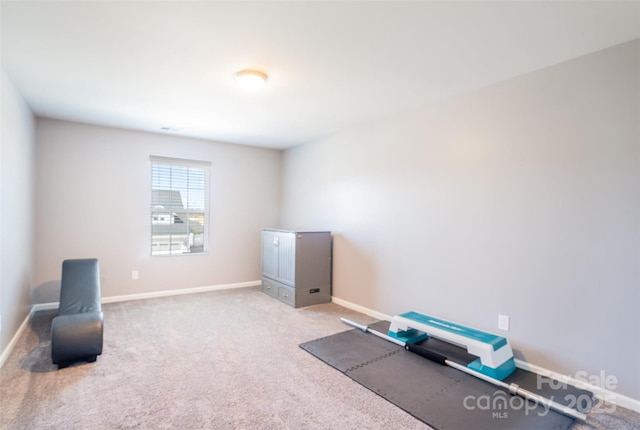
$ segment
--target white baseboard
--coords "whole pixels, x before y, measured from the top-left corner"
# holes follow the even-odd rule
[[[258,286],[262,284],[260,280],[237,283],[208,286],[174,290],[169,290],[156,292],[126,295],[103,297],[101,303],[109,303],[171,296],[206,292]],[[41,303],[32,305],[29,313],[9,343],[0,356],[0,368],[3,366],[18,340],[26,328],[29,320],[32,314],[37,311],[58,309],[60,302],[51,302],[49,303]]]
[[[515,359],[517,367],[554,380],[582,389],[592,392],[596,398],[621,407],[635,411],[640,413],[640,401],[615,392],[600,386],[589,383],[585,377],[581,380],[568,375],[564,375],[554,371],[517,359]]]
[[[600,399],[612,404],[640,413],[640,400],[634,399],[599,386],[594,385],[566,375],[561,374],[539,366],[518,359],[514,359],[517,367],[554,380],[566,383],[581,389],[584,389],[592,392],[596,398]],[[382,320],[391,321],[392,317],[336,297],[332,297],[332,302],[344,307],[364,314]]]
[[[261,281],[250,281],[246,282],[199,287],[171,290],[134,294],[102,297],[101,303],[110,303],[164,297],[207,292],[257,286],[261,285]],[[59,305],[58,301],[49,303],[36,304],[32,306],[32,310],[36,311],[52,309],[57,309]]]
[[[103,297],[102,299],[102,303],[108,303],[155,298],[172,296],[190,294],[224,290],[257,286],[261,285],[261,280],[256,281],[252,281],[228,284],[222,284],[210,286],[198,287],[184,289],[170,290],[146,293],[134,294],[117,296]]]
[[[0,367],[1,369],[11,352],[15,346],[18,340],[25,330],[27,326],[30,317],[34,310],[31,310],[27,316],[21,324],[16,332],[0,356]]]
[[[47,310],[51,310],[58,309],[59,305],[59,302],[52,302],[48,303],[44,303],[36,304],[32,305],[31,309],[31,313],[38,311]]]
[[[391,321],[392,317],[370,309],[339,298],[338,297],[332,296],[331,300],[332,302],[349,309],[359,312],[377,319],[387,321]]]

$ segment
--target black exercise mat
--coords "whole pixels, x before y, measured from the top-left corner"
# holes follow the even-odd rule
[[[301,344],[300,347],[425,423],[439,430],[490,429],[543,429],[566,430],[573,424],[574,420],[566,416],[515,396],[511,396],[508,391],[452,368],[431,362],[392,343],[361,331],[355,329]],[[560,403],[571,404],[571,399],[586,395],[592,397],[591,393],[568,386],[553,390],[545,383],[538,389],[538,379],[533,373],[518,369],[503,382],[514,382],[524,388]],[[425,344],[430,348],[444,353],[452,360],[465,365],[476,358],[461,348],[430,338]],[[386,334],[389,322],[379,322],[370,327]]]

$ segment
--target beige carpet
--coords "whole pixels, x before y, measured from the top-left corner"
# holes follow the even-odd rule
[[[38,311],[0,372],[0,429],[98,429],[121,428],[160,429],[167,428],[196,429],[425,429],[429,427],[299,348],[300,343],[350,329],[338,320],[342,316],[367,324],[373,319],[333,304],[320,305],[296,310],[262,294],[257,287],[103,305],[105,316],[104,351],[96,363],[78,365],[58,371],[50,362],[50,323],[56,311]],[[622,417],[595,417],[594,427],[583,425],[579,428],[613,428],[607,425],[615,422],[617,428],[635,428],[637,415],[626,411]]]
[[[0,372],[0,429],[103,429],[107,428],[258,429],[426,429],[425,425],[299,348],[300,343],[348,329],[338,318],[342,315],[368,322],[372,320],[333,304],[322,305],[295,310],[263,294],[256,287],[103,305],[105,317],[104,350],[96,363],[79,365],[58,371],[50,362],[49,330],[54,311],[39,311]]]

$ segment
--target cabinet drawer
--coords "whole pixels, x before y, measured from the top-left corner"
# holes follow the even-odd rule
[[[283,302],[295,307],[295,289],[290,287],[279,284],[277,287],[277,298]]]
[[[263,277],[262,280],[262,292],[272,297],[278,298],[278,292],[277,283],[272,280]]]

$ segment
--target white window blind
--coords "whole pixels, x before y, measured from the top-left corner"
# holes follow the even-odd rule
[[[151,230],[151,255],[156,256],[178,255],[204,253],[208,252],[209,220],[209,202],[210,162],[150,156],[151,174],[150,224]]]

